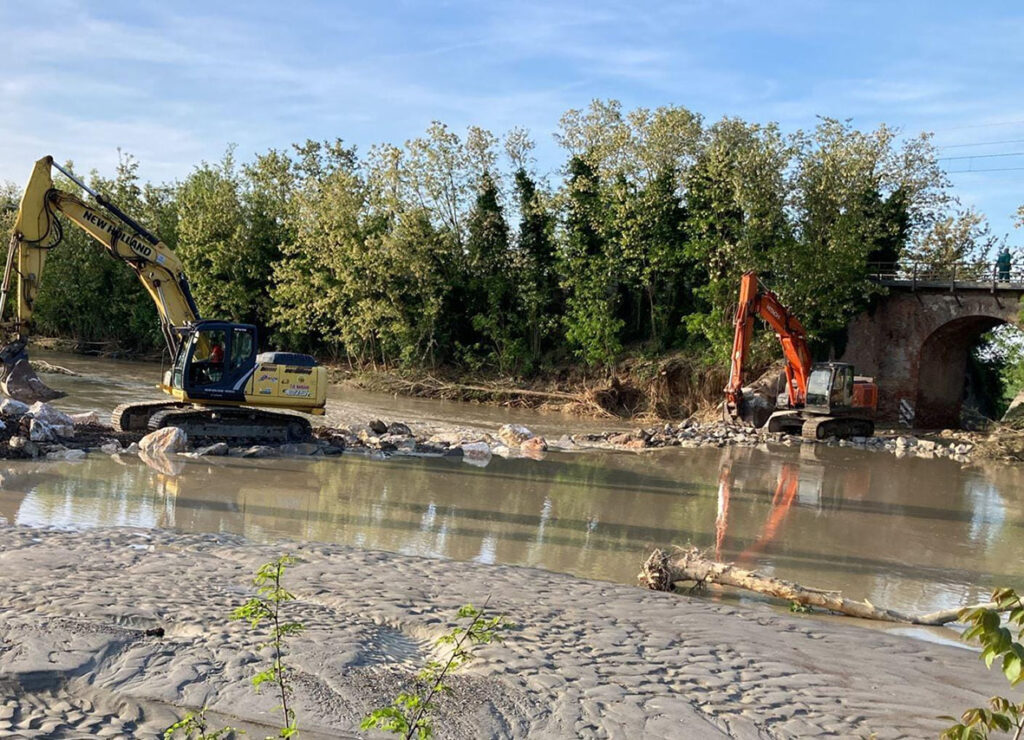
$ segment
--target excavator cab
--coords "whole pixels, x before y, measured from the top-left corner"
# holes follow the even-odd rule
[[[181,337],[174,363],[165,380],[166,385],[192,399],[209,399],[244,402],[246,385],[253,373],[256,362],[257,334],[255,326],[221,321],[206,320],[176,330]]]
[[[848,409],[853,406],[854,370],[852,365],[844,363],[818,363],[813,366],[808,380],[805,407],[809,412],[827,414]]]

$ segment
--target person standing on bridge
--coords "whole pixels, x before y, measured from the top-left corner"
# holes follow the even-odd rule
[[[1003,250],[999,253],[996,264],[998,275],[998,281],[1007,282],[1010,280],[1012,260],[1010,251],[1008,247],[1004,245]]]

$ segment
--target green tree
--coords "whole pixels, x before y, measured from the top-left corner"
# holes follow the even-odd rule
[[[955,268],[960,277],[992,278],[986,273],[984,265],[992,260],[993,254],[999,243],[999,239],[993,235],[985,217],[970,208],[937,218],[931,228],[912,249],[908,256],[918,271],[927,271],[941,276],[952,275]]]
[[[769,278],[777,268],[778,254],[789,247],[793,237],[786,210],[790,184],[786,176],[793,149],[775,125],[762,126],[727,117],[707,130],[695,162],[686,175],[686,210],[687,256],[699,271],[694,277],[699,308],[686,318],[688,330],[708,340],[714,356],[724,361],[731,348],[731,311],[742,274],[752,269]]]
[[[667,168],[641,188],[631,185],[621,178],[613,193],[614,237],[623,304],[631,307],[628,313],[620,315],[626,326],[633,325],[633,338],[653,341],[654,348],[663,349],[670,339],[671,322],[680,320],[678,309],[690,302],[680,296],[685,295],[685,212],[676,193],[676,178],[674,170]]]
[[[536,182],[521,165],[515,172],[514,179],[520,217],[517,242],[519,299],[524,309],[526,334],[531,363],[538,362],[557,330],[562,306],[557,270],[557,256],[553,238],[554,220]]]
[[[293,167],[283,223],[276,225],[282,236],[280,258],[274,263],[271,296],[273,325],[285,346],[330,352],[336,356],[346,353],[363,361],[374,359],[376,328],[371,315],[360,315],[359,307],[373,288],[371,271],[373,266],[366,249],[366,189],[354,150],[337,141],[331,143],[309,142],[296,148],[297,160]]]
[[[481,178],[476,202],[468,217],[466,249],[470,274],[471,322],[474,329],[479,332],[488,352],[501,372],[506,372],[514,366],[524,353],[524,343],[519,336],[524,332],[515,309],[516,286],[509,240],[509,230],[498,197],[497,187],[489,172],[485,171]]]
[[[812,134],[796,136],[795,167],[791,197],[795,238],[774,256],[780,294],[810,330],[824,334],[844,327],[852,315],[867,305],[869,298],[881,289],[871,280],[867,265],[872,260],[895,262],[903,250],[909,235],[908,191],[902,182],[890,180],[887,162],[892,155],[895,133],[884,126],[872,132],[857,132],[849,123],[824,118]]]
[[[218,163],[200,163],[181,185],[178,195],[179,228],[178,233],[178,251],[190,279],[201,316],[239,321],[256,321],[258,316],[253,298],[259,296],[264,286],[261,281],[252,284],[250,277],[253,271],[247,246],[247,232],[242,194],[242,179],[237,167],[232,146]]]
[[[570,160],[565,226],[561,255],[561,284],[566,293],[566,338],[579,358],[590,365],[611,362],[621,350],[619,334],[624,323],[617,316],[618,297],[614,267],[609,258],[606,239],[607,219],[596,174],[586,158],[575,156]]]

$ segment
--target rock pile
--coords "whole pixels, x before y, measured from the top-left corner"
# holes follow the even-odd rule
[[[908,435],[885,434],[870,438],[832,439],[815,442],[779,433],[770,433],[720,422],[700,423],[692,421],[596,434],[567,435],[551,443],[522,425],[506,424],[492,435],[471,428],[418,436],[406,423],[375,420],[349,427],[315,429],[312,440],[299,443],[267,444],[233,447],[224,442],[197,445],[179,429],[170,426],[147,435],[118,433],[98,423],[97,413],[68,415],[41,401],[30,406],[8,399],[0,402],[0,458],[80,459],[93,449],[109,454],[138,454],[162,471],[177,468],[176,455],[190,458],[228,456],[253,458],[274,457],[323,457],[344,454],[364,454],[379,460],[394,455],[441,457],[457,457],[472,465],[487,465],[493,456],[542,458],[549,449],[576,450],[590,448],[641,451],[673,447],[694,448],[740,446],[817,444],[887,451],[899,457],[947,458],[966,463],[978,449],[977,439],[967,433],[945,432],[937,438],[920,438]]]
[[[571,440],[576,446],[632,450],[640,450],[670,447],[697,448],[708,447],[743,446],[750,447],[769,444],[789,446],[801,444],[817,444],[889,451],[899,457],[913,456],[931,458],[948,458],[968,463],[974,444],[962,440],[941,438],[937,440],[906,435],[881,435],[869,438],[856,437],[846,440],[828,439],[819,441],[809,440],[781,433],[773,433],[746,427],[727,424],[723,422],[701,423],[687,421],[677,425],[669,424],[659,427],[639,428],[629,432],[609,432],[600,434],[572,435]]]

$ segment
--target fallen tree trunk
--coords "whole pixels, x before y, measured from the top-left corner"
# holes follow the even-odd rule
[[[736,567],[729,563],[724,563],[704,558],[696,548],[680,549],[670,553],[656,548],[647,559],[638,578],[641,584],[653,590],[673,591],[677,582],[693,582],[699,585],[715,583],[757,592],[806,606],[815,607],[860,618],[920,625],[940,625],[957,620],[962,609],[948,609],[924,615],[909,615],[893,610],[877,607],[868,601],[856,601],[842,597],[841,592],[816,589]],[[968,606],[964,608],[998,608],[993,602]]]

